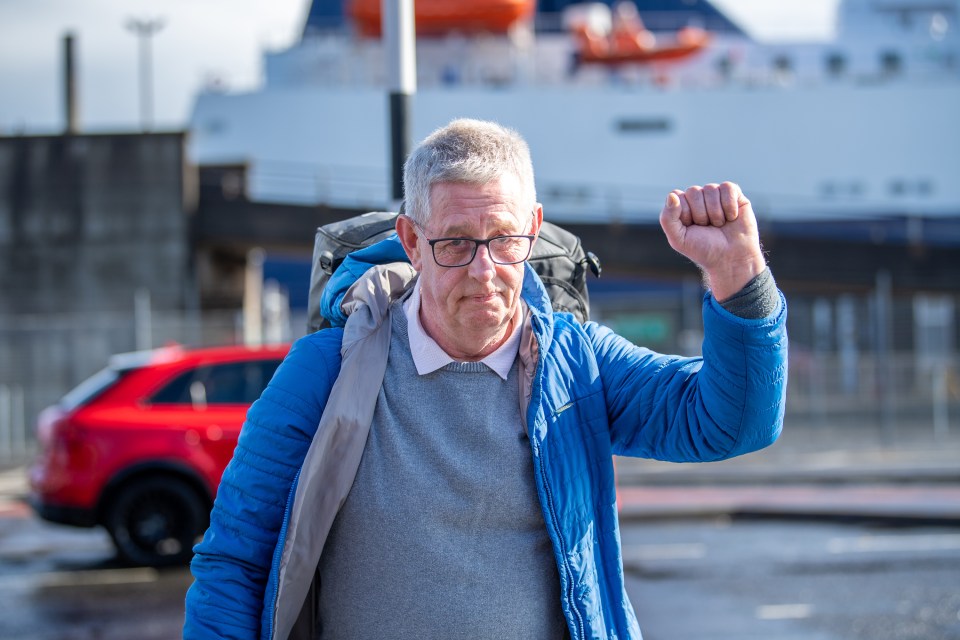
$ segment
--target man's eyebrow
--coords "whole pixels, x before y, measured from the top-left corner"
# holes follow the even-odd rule
[[[444,230],[435,237],[455,237],[470,238],[472,237],[465,226],[458,224],[454,224]],[[499,235],[507,235],[522,234],[526,232],[525,227],[518,231],[511,229],[515,225],[508,221],[504,222],[496,226],[491,237]]]
[[[470,237],[470,236],[463,226],[454,225],[443,230],[438,236],[447,237]]]

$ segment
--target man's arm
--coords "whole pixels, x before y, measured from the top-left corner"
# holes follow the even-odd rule
[[[703,313],[705,332],[702,357],[682,357],[660,354],[635,345],[605,327],[591,323],[584,326],[593,345],[603,386],[614,453],[675,462],[698,462],[720,460],[760,449],[772,443],[779,435],[782,425],[787,376],[786,304],[778,293],[779,302],[773,315],[757,319],[745,319],[729,313],[709,294],[704,298]]]
[[[339,369],[340,330],[327,330],[297,340],[262,395],[249,410],[234,456],[224,473],[210,519],[210,525],[201,543],[197,545],[191,568],[195,581],[187,593],[184,639],[205,638],[251,639],[260,638],[265,588],[292,484],[313,438],[327,397]]]
[[[704,328],[703,358],[683,358],[654,354],[602,329],[589,332],[594,343],[604,383],[614,449],[619,453],[677,461],[701,461],[721,459],[762,448],[776,439],[782,426],[787,374],[786,304],[774,283],[762,255],[756,221],[751,205],[738,186],[729,182],[673,191],[669,194],[659,220],[672,247],[699,265],[711,291],[704,299]]]

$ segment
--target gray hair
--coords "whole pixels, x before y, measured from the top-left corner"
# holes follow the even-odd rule
[[[431,189],[434,184],[450,182],[482,185],[496,180],[505,175],[512,175],[520,180],[520,202],[531,211],[537,206],[532,162],[528,145],[518,132],[493,122],[471,119],[457,119],[433,132],[412,151],[404,165],[405,213],[424,227],[431,216],[430,201]]]

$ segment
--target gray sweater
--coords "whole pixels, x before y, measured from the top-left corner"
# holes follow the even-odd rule
[[[354,485],[330,532],[320,564],[320,617],[324,639],[386,638],[557,639],[565,635],[556,564],[536,493],[530,445],[521,426],[518,371],[516,363],[506,381],[481,363],[456,363],[419,377],[410,354],[406,320],[399,303],[393,306],[390,354],[371,429]]]

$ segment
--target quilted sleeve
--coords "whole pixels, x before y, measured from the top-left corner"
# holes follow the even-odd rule
[[[206,638],[251,639],[259,637],[265,587],[291,487],[313,437],[332,385],[339,371],[342,330],[331,329],[309,335],[296,342],[260,398],[249,409],[232,459],[224,473],[210,517],[210,525],[201,542],[196,546],[191,568],[194,580],[186,595],[184,639]]]
[[[781,293],[778,307],[769,317],[746,320],[729,313],[707,293],[704,299],[703,312],[705,333],[701,358],[685,358],[659,354],[631,343],[604,327],[590,323],[586,328],[592,342],[604,391],[614,453],[677,462],[699,462],[725,459],[760,449],[774,442],[781,432],[786,395],[787,363],[786,303]]]

